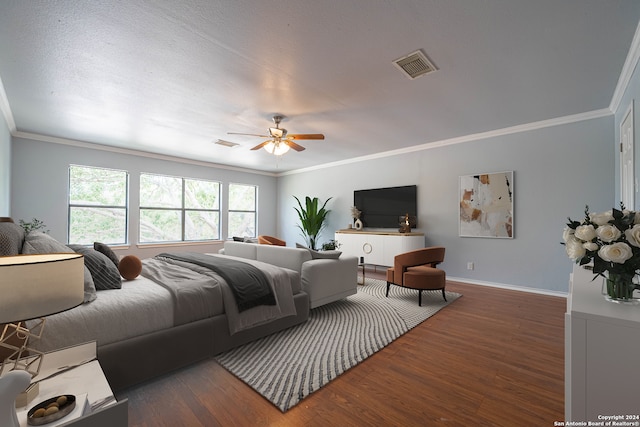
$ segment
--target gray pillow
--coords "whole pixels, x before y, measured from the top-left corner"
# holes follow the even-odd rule
[[[74,253],[74,251],[45,233],[35,231],[28,233],[25,237],[25,241],[23,247],[23,253],[26,254],[64,253]],[[84,303],[90,302],[96,299],[96,290],[92,276],[85,264],[84,275]]]
[[[83,303],[88,303],[95,300],[97,297],[95,285],[90,272],[88,268],[85,265],[84,270],[84,298]]]
[[[75,252],[65,245],[59,242],[49,235],[45,233],[36,231],[32,231],[27,234],[23,245],[23,254],[35,254],[58,253],[73,253]]]
[[[296,248],[307,249],[310,253],[313,259],[338,259],[342,252],[337,250],[319,251],[313,250],[303,245],[296,243]]]
[[[12,222],[0,222],[0,256],[12,256],[20,254],[21,252],[25,236],[24,229],[20,226]]]
[[[94,242],[94,249],[99,252],[100,252],[106,256],[112,261],[116,268],[118,267],[119,263],[119,259],[117,256],[109,246],[103,243],[98,242]]]
[[[315,251],[310,249],[310,254],[311,252],[312,259],[338,259],[340,256],[342,252],[340,251],[335,250],[321,251]]]
[[[120,289],[122,285],[122,279],[118,270],[107,256],[100,252],[90,248],[80,245],[68,245],[72,250],[83,255],[85,265],[90,271],[96,290]]]

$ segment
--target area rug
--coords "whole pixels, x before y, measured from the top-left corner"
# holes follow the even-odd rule
[[[418,306],[418,291],[392,286],[388,298],[385,297],[386,281],[367,278],[364,286],[358,286],[357,294],[336,302],[312,309],[308,320],[304,323],[231,350],[216,357],[220,364],[284,412],[318,389],[381,349],[461,296],[457,293],[446,292],[447,302],[442,298],[442,291],[423,291],[422,307]]]

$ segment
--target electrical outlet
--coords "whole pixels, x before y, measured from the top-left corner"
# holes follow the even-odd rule
[[[467,270],[474,270],[474,263],[472,262],[468,262],[467,265]]]

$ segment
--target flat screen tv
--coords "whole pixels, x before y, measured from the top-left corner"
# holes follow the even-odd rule
[[[399,218],[407,214],[417,218],[417,185],[359,190],[354,191],[354,206],[361,211],[360,219],[363,223],[363,227],[374,228],[399,228]]]

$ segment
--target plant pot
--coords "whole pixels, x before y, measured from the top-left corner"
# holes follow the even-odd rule
[[[640,303],[639,298],[634,298],[633,293],[637,286],[633,281],[634,275],[625,274],[609,273],[605,281],[606,287],[606,292],[605,299],[612,302],[627,304],[636,304]]]

